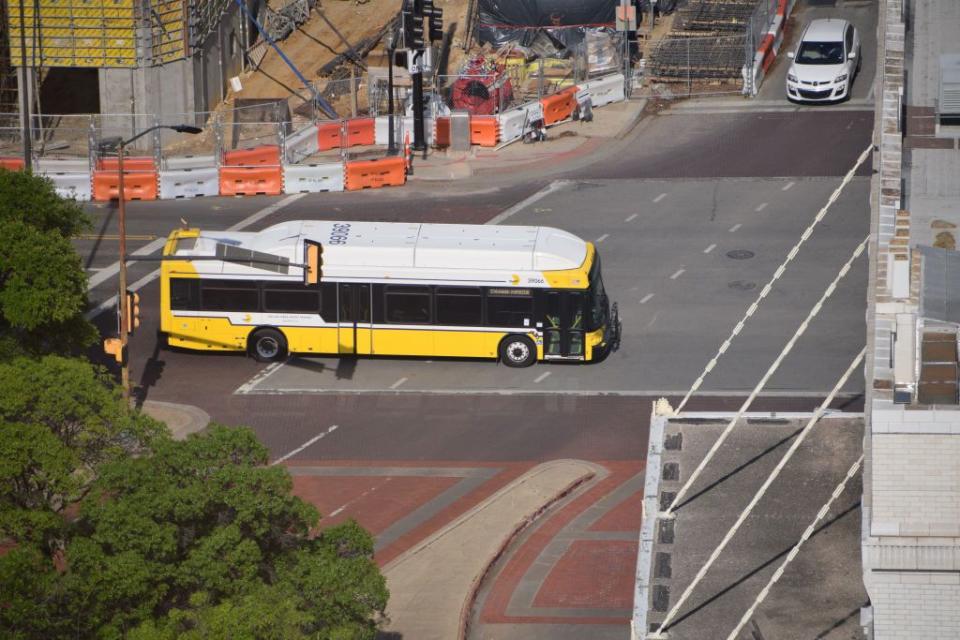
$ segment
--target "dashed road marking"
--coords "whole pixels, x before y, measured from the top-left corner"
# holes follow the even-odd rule
[[[651,293],[650,293],[646,295],[640,300],[640,304],[644,304],[654,297],[655,294]]]
[[[486,224],[494,225],[502,222],[516,213],[538,201],[557,190],[571,183],[566,180],[555,180],[545,187],[520,202],[505,210],[487,222]]]
[[[795,181],[791,181],[782,187],[782,191],[786,191],[790,189],[795,185]]]
[[[597,243],[601,243],[610,236],[608,235],[610,234],[603,234],[603,235],[599,237],[596,241]]]
[[[768,205],[768,203],[764,202],[757,206],[755,210],[756,212],[760,212],[765,209]]]
[[[293,450],[281,457],[271,462],[271,466],[278,464],[292,457],[305,449],[334,431],[339,427],[336,425],[331,425],[327,430],[312,438],[299,447]]]
[[[390,389],[396,389],[406,382],[409,379],[406,377],[402,377],[390,386]]]
[[[551,372],[547,371],[548,372],[545,372],[539,376],[534,380],[535,383],[539,383],[541,382],[549,376],[551,375]]]
[[[704,254],[708,254],[713,250],[716,248],[716,244],[711,244],[705,249],[703,251]]]
[[[737,231],[742,225],[743,224],[738,223],[730,228],[729,231],[730,232],[732,233]]]
[[[633,214],[632,214],[625,219],[625,222],[630,222],[637,218],[639,214],[635,213]]]
[[[355,498],[345,503],[325,516],[329,518],[334,517],[343,511],[349,506],[355,503],[378,489],[378,486],[373,486],[365,491]],[[383,486],[392,479],[388,476],[379,486]]]
[[[654,203],[658,203],[662,200],[667,197],[668,194],[665,192],[660,194],[656,197],[653,200]]]
[[[671,275],[669,279],[674,280],[680,277],[685,271],[685,269],[681,268]]]

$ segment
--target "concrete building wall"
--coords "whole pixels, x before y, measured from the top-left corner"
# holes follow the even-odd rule
[[[960,626],[960,572],[943,573],[933,572],[885,572],[872,572],[870,593],[874,614],[874,624],[877,631],[876,637],[886,640],[957,640],[956,631]]]
[[[960,436],[909,433],[889,434],[873,434],[873,460],[874,466],[871,534],[877,536],[960,536]]]

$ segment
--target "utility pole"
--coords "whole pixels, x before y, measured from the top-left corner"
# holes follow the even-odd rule
[[[128,341],[128,330],[127,321],[128,315],[126,251],[126,236],[124,174],[124,159],[125,141],[120,141],[118,148],[118,220],[119,242],[119,287],[118,296],[120,345],[125,351]],[[128,358],[122,356],[121,365],[121,382],[122,396],[125,402],[129,400],[130,394]]]
[[[29,172],[32,168],[32,143],[30,103],[30,91],[28,87],[29,77],[32,71],[32,67],[28,67],[27,62],[25,42],[26,28],[24,10],[24,0],[19,0],[20,44],[21,63],[18,72],[18,91],[20,99],[20,112],[22,132],[22,145],[24,160],[24,169]]]

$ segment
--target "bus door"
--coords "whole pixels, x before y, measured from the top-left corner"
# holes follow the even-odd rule
[[[584,355],[584,307],[585,293],[581,291],[548,291],[546,295],[545,316],[543,324],[545,358],[561,358],[582,359]]]
[[[369,284],[338,283],[338,353],[342,355],[370,354],[372,341],[371,308],[371,288]]]

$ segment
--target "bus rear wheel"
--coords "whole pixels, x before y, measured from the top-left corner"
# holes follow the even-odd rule
[[[536,361],[537,355],[536,348],[532,340],[526,336],[518,335],[513,335],[505,337],[500,344],[499,353],[499,357],[501,362],[508,367],[519,368],[530,366]]]
[[[285,338],[281,332],[275,329],[269,328],[264,328],[254,332],[249,339],[248,347],[250,352],[258,362],[274,362],[283,359],[287,354],[287,343]]]

